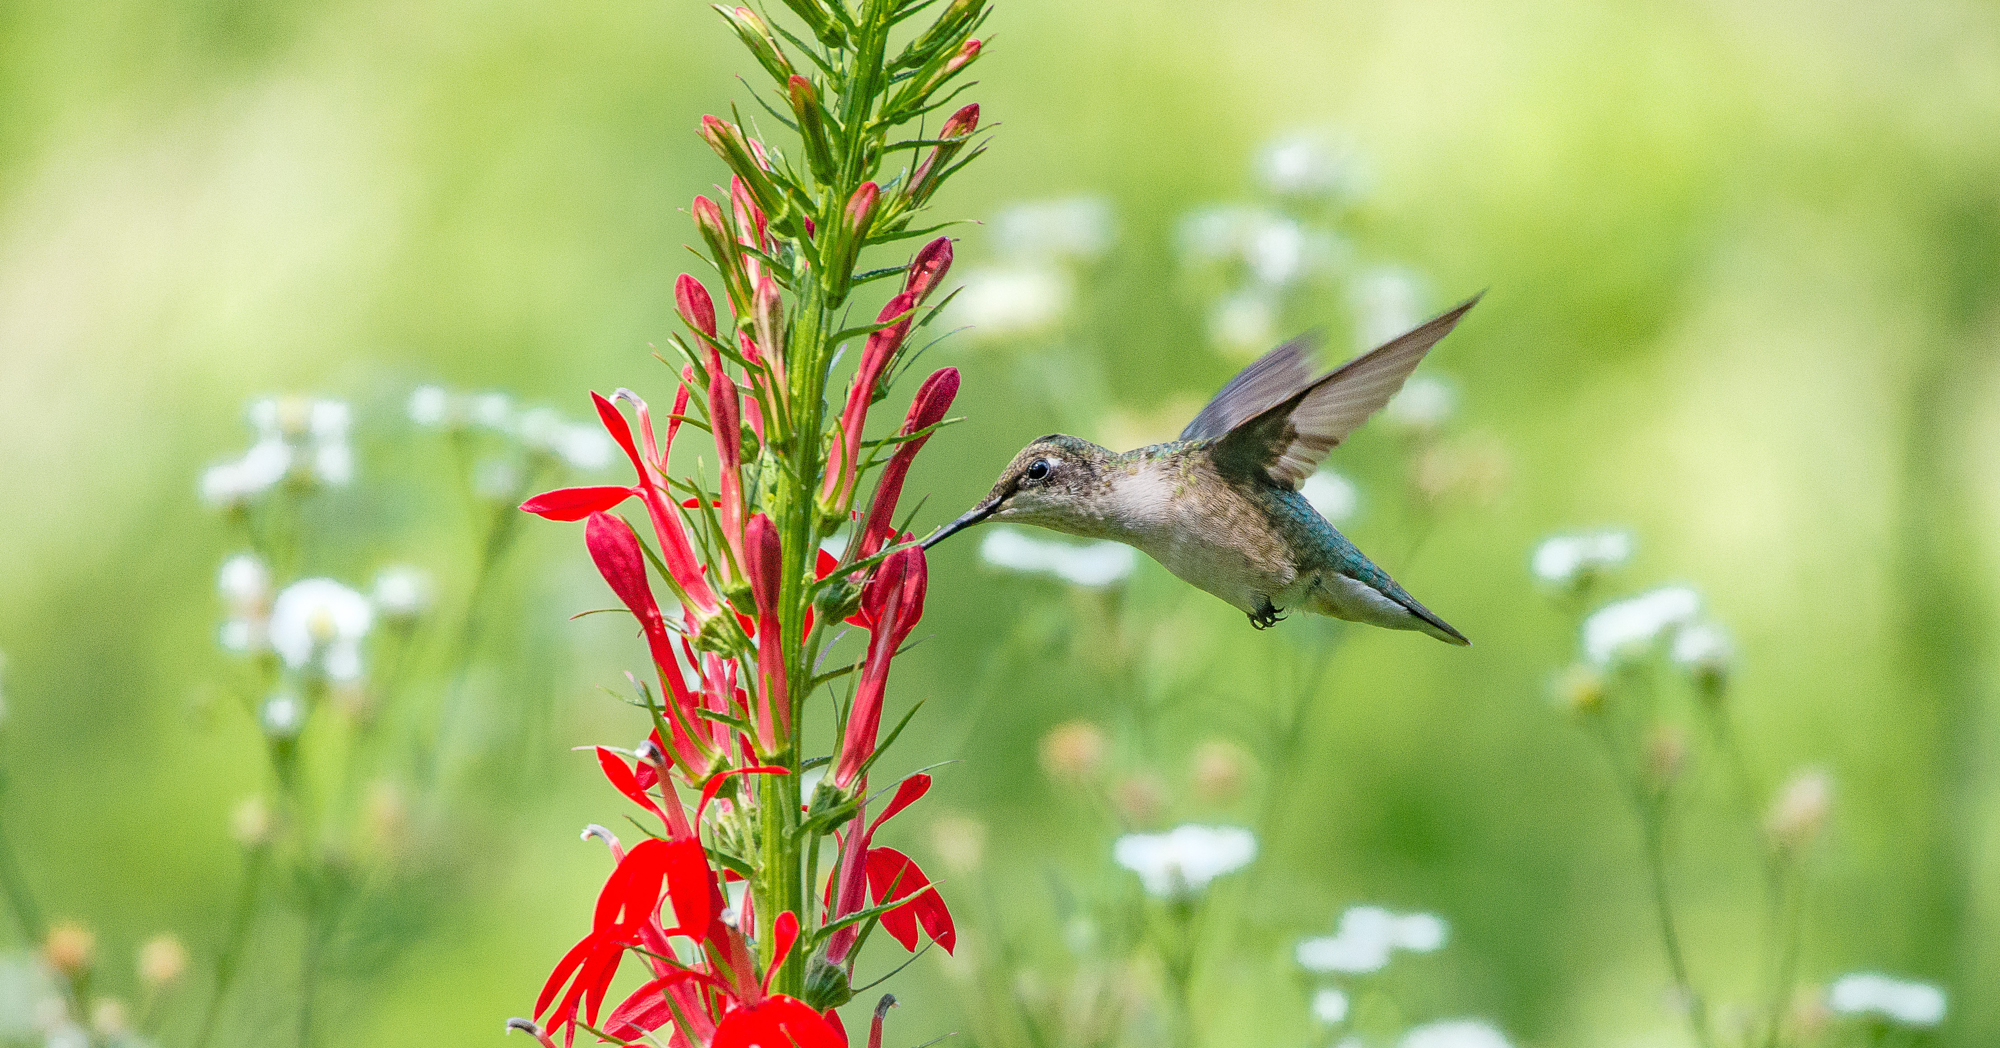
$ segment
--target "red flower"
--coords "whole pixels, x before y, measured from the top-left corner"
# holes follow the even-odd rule
[[[835,919],[860,911],[864,903],[864,887],[878,905],[904,899],[908,902],[884,913],[879,922],[905,948],[914,951],[918,926],[949,954],[955,948],[955,925],[945,904],[921,869],[898,849],[872,847],[872,837],[879,827],[927,793],[932,781],[928,774],[917,773],[904,780],[884,812],[864,828],[865,806],[842,841],[841,864],[837,873],[839,897],[831,909]],[[843,962],[854,944],[858,929],[850,927],[835,931],[829,942],[827,956],[835,964]]]
[[[870,334],[843,410],[822,489],[822,503],[837,511],[844,510],[851,500],[865,421],[877,382],[900,348],[909,330],[916,298],[906,292],[891,298],[878,316],[877,323],[886,323],[898,317],[903,318]]]
[[[953,248],[949,237],[938,237],[921,249],[909,265],[904,291],[913,295],[919,306],[942,283],[953,262]]]
[[[710,1048],[847,1048],[847,1038],[821,1014],[803,1001],[782,994],[774,994],[757,1003],[732,1009],[717,1028]]]
[[[857,561],[873,555],[884,547],[894,528],[893,515],[910,465],[929,438],[929,433],[900,444],[882,473],[862,531],[855,557]],[[931,374],[914,397],[905,422],[898,434],[906,437],[940,423],[949,408],[960,385],[958,369],[948,367]]]
[[[689,274],[683,273],[677,278],[675,290],[677,312],[692,330],[713,339],[717,331],[716,314],[711,297],[704,286]]]
[[[709,354],[710,380],[708,393],[710,421],[719,462],[719,491],[717,500],[722,531],[736,565],[743,566],[743,519],[745,508],[741,471],[742,464],[740,399],[737,387],[723,367],[719,354],[711,347]]]
[[[892,657],[922,616],[927,576],[926,562],[921,548],[909,548],[888,556],[862,591],[862,616],[873,624],[862,676],[850,710],[833,777],[834,784],[844,790],[858,778],[875,752],[887,674]]]
[[[790,702],[787,688],[778,604],[782,575],[782,552],[778,531],[766,515],[759,513],[751,518],[746,528],[745,551],[746,555],[745,570],[749,576],[758,613],[757,629],[759,676],[759,699],[756,723],[760,750],[767,755],[777,752],[781,739],[790,736]]]

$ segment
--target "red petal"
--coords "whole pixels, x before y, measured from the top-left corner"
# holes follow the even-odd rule
[[[645,476],[645,469],[633,437],[629,423],[619,410],[607,399],[594,391],[591,396],[601,421],[614,439],[625,451],[642,480]]]
[[[710,1048],[848,1048],[845,1036],[809,1005],[798,999],[783,995],[773,995],[760,1002],[731,1009],[717,1028]]]
[[[871,848],[867,858],[868,881],[877,904],[906,899],[911,901],[884,914],[881,919],[881,926],[907,949],[914,951],[917,940],[917,923],[921,922],[924,932],[949,953],[955,945],[955,928],[948,910],[937,896],[935,888],[920,868],[904,854],[893,848]]]
[[[770,968],[766,971],[762,984],[765,992],[769,993],[770,984],[784,964],[799,935],[799,922],[797,916],[791,911],[780,913],[774,922],[773,933],[773,961]]]
[[[868,827],[868,833],[870,837],[879,826],[908,806],[925,795],[932,784],[932,777],[925,773],[915,773],[903,781],[889,804],[884,810]]]
[[[598,746],[595,750],[602,770],[612,785],[631,800],[652,812],[664,822],[668,821],[665,815],[637,780],[634,772],[617,754],[606,747]]]
[[[673,906],[677,931],[700,942],[705,939],[713,917],[714,900],[718,892],[706,855],[698,839],[690,837],[666,843],[667,851],[663,859],[667,893]]]
[[[596,512],[608,511],[632,496],[635,492],[631,487],[596,486],[559,489],[534,496],[520,505],[521,510],[553,520],[566,521],[581,520]]]

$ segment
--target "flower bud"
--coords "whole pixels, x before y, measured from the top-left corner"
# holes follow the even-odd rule
[[[919,164],[912,174],[906,193],[911,208],[919,207],[926,203],[951,170],[951,162],[964,145],[967,138],[977,129],[981,108],[975,103],[961,108],[948,119],[937,134],[939,142]]]
[[[768,215],[776,214],[782,209],[783,201],[761,157],[761,148],[746,137],[738,126],[710,115],[702,118],[699,134],[742,182],[756,205]]]
[[[1041,763],[1045,774],[1062,785],[1080,785],[1094,780],[1101,771],[1107,748],[1107,740],[1096,725],[1084,720],[1073,720],[1057,726],[1044,735],[1040,745]]]
[[[53,970],[70,980],[78,978],[89,972],[94,960],[95,937],[93,933],[79,924],[65,921],[51,927],[43,946],[44,959]]]
[[[1823,827],[1831,808],[1832,796],[1832,779],[1825,771],[1814,769],[1796,775],[1782,786],[1766,817],[1766,830],[1774,845],[1785,851],[1797,851],[1812,843]]]
[[[953,262],[953,247],[949,237],[938,237],[923,247],[913,259],[908,268],[904,291],[914,297],[916,304],[921,305],[945,278]]]
[[[149,940],[140,947],[137,957],[137,970],[142,985],[150,991],[155,991],[175,981],[185,972],[188,965],[188,954],[181,942],[174,935],[162,934]]]
[[[684,272],[677,279],[675,288],[676,308],[682,320],[692,329],[711,338],[716,337],[717,327],[716,312],[711,298],[701,281]],[[697,220],[701,220],[698,211]]]
[[[987,833],[985,825],[975,819],[959,816],[942,816],[935,820],[932,827],[932,846],[948,870],[961,876],[975,873],[982,864]]]
[[[1601,709],[1607,694],[1607,683],[1603,675],[1596,668],[1579,662],[1565,670],[1554,683],[1553,690],[1557,701],[1579,715],[1594,714]]]
[[[823,953],[815,953],[808,962],[803,999],[814,1008],[822,1011],[846,1004],[854,995],[848,976],[842,966],[830,962]]]
[[[1657,788],[1664,790],[1677,780],[1684,769],[1688,754],[1688,744],[1685,734],[1677,727],[1670,725],[1659,725],[1648,735],[1645,746],[1646,771]]]
[[[739,247],[718,205],[704,196],[697,196],[690,208],[698,228],[722,277],[725,294],[738,316],[748,315],[751,299],[750,290]],[[707,314],[712,325],[714,312],[711,306]],[[694,315],[698,320],[704,315],[698,312]]]
[[[784,0],[785,5],[803,20],[823,43],[831,47],[840,47],[846,43],[846,34],[822,0]]]
[[[838,172],[826,134],[824,114],[817,89],[808,78],[794,75],[787,81],[788,96],[800,133],[809,165],[814,177],[823,183],[831,182]]]
[[[968,39],[960,50],[945,66],[945,75],[950,76],[977,59],[981,53],[982,45],[978,39]]]
[[[249,850],[255,850],[266,846],[271,842],[274,832],[274,816],[268,803],[262,796],[252,796],[239,803],[231,815],[231,833],[240,845]]]
[[[1211,804],[1227,804],[1239,798],[1246,781],[1249,759],[1240,746],[1226,740],[1210,740],[1199,745],[1193,753],[1191,781],[1197,795]]]
[[[776,81],[782,84],[793,76],[793,69],[779,47],[769,28],[756,13],[745,7],[723,8],[718,5],[719,10],[757,60]]]
[[[773,362],[776,376],[782,376],[783,369],[774,365],[784,357],[784,303],[779,286],[769,274],[764,274],[755,286],[752,315],[757,344],[764,348],[768,360]]]
[[[1112,793],[1114,805],[1127,822],[1137,825],[1148,825],[1156,822],[1164,812],[1168,797],[1167,787],[1156,777],[1149,775],[1135,775],[1119,782]]]

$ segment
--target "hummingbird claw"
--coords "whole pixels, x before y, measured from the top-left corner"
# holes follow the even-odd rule
[[[1258,610],[1249,614],[1249,619],[1254,628],[1261,630],[1268,629],[1287,618],[1277,608],[1267,602]]]

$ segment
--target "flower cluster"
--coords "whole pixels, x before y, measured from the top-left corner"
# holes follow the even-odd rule
[[[572,421],[547,406],[523,408],[508,394],[498,391],[463,392],[427,384],[412,390],[406,405],[407,417],[417,426],[451,436],[458,451],[470,460],[467,464],[474,491],[488,500],[513,502],[531,485],[547,481],[543,472],[562,469],[589,472],[609,467],[615,451],[599,426]]]
[[[1185,824],[1163,834],[1128,834],[1115,841],[1113,855],[1118,865],[1137,874],[1147,894],[1168,900],[1199,895],[1217,878],[1250,865],[1257,853],[1257,838],[1248,830],[1240,827]]]
[[[224,509],[241,509],[288,480],[306,490],[317,486],[344,487],[353,480],[354,458],[349,436],[352,412],[345,401],[296,397],[267,397],[252,402],[247,413],[255,438],[251,446],[236,459],[210,467],[200,476],[199,489],[203,501]]]
[[[995,339],[1047,331],[1063,319],[1076,298],[1079,273],[1108,252],[1116,241],[1116,227],[1108,201],[1094,195],[1019,203],[1001,209],[991,224],[997,257],[994,263],[968,271],[952,305],[949,317],[979,339]]]
[[[869,784],[904,722],[883,723],[890,670],[924,613],[928,565],[896,514],[913,461],[947,414],[961,381],[952,367],[928,375],[891,431],[870,437],[873,409],[916,357],[912,336],[941,310],[954,246],[937,236],[893,267],[859,269],[864,250],[928,234],[911,223],[945,180],[978,154],[979,107],[958,107],[929,136],[890,142],[891,131],[944,108],[982,49],[983,0],[955,0],[931,7],[906,0],[786,0],[802,25],[790,30],[745,7],[716,8],[771,80],[780,120],[799,136],[791,151],[737,121],[705,116],[698,132],[732,173],[725,194],[696,196],[689,209],[720,290],[686,273],[674,283],[674,305],[687,333],[667,339],[682,360],[670,410],[659,413],[631,389],[591,397],[599,422],[632,471],[625,483],[556,489],[527,499],[520,508],[549,519],[582,523],[589,557],[643,635],[653,672],[631,679],[652,731],[631,751],[596,748],[607,781],[652,818],[629,850],[599,826],[586,832],[610,845],[614,862],[586,934],[553,970],[530,1019],[510,1023],[551,1044],[582,1029],[621,1043],[646,1038],[682,1048],[847,1045],[837,1007],[849,1001],[856,956],[877,927],[912,952],[926,939],[950,952],[956,941],[954,921],[928,875],[905,853],[875,841],[882,826],[929,790],[928,775],[901,777],[883,803]],[[836,694],[832,753],[806,754],[808,697],[823,686]],[[645,966],[650,979],[599,1022],[610,984],[627,957]],[[887,299],[870,321],[843,328],[857,289],[890,281]],[[671,465],[684,428],[702,430],[701,461],[688,471]],[[843,668],[824,670],[849,626],[866,636]],[[843,399],[829,404],[836,363],[846,346],[853,369]],[[897,51],[889,35],[921,9],[930,19]],[[884,157],[903,155],[913,164],[894,180],[873,177]],[[884,998],[869,1043],[880,1046]]]

